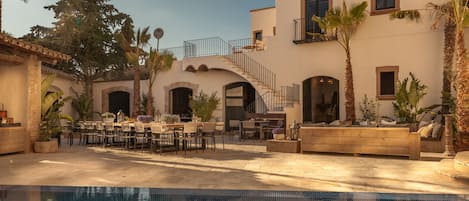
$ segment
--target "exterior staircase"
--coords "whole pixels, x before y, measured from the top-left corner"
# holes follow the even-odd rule
[[[292,107],[294,103],[299,103],[299,85],[285,86],[277,87],[277,81],[276,74],[269,69],[252,58],[248,54],[244,52],[238,40],[236,42],[226,41],[218,37],[188,41],[184,41],[184,61],[183,66],[198,66],[203,64],[209,68],[221,68],[233,72],[237,74],[249,82],[256,90],[260,96],[260,99],[256,97],[256,101],[247,107],[255,108],[256,113],[265,113],[284,112],[285,108]],[[250,40],[244,40],[245,46],[250,45]]]
[[[469,152],[458,152],[454,159],[444,159],[441,161],[437,170],[438,173],[452,178],[457,179],[469,180]]]

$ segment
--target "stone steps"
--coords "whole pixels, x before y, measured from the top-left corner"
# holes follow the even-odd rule
[[[469,180],[469,152],[459,152],[454,159],[445,159],[441,160],[439,166],[436,171],[440,174],[446,176],[456,179]]]
[[[457,154],[454,159],[454,167],[457,171],[461,172],[466,173],[469,175],[469,152],[461,152]]]

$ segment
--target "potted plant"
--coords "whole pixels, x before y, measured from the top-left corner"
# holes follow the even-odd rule
[[[58,142],[55,140],[51,140],[52,136],[56,136],[60,133],[62,129],[60,121],[63,119],[73,122],[72,116],[62,114],[61,109],[64,105],[64,103],[70,99],[69,97],[65,98],[62,98],[64,92],[53,92],[49,91],[49,87],[50,87],[55,78],[55,75],[48,75],[41,83],[41,118],[39,140],[34,143],[34,151],[37,153],[53,153],[58,151]]]
[[[417,116],[427,111],[430,111],[440,106],[441,105],[436,104],[428,107],[422,108],[419,107],[419,103],[423,98],[426,94],[427,86],[421,83],[421,81],[415,77],[413,73],[410,73],[410,81],[408,77],[402,81],[398,81],[397,86],[396,100],[393,104],[394,111],[395,115],[398,119],[399,123],[409,123],[411,132],[414,132],[418,130],[418,121]]]
[[[220,98],[217,97],[216,92],[212,93],[210,96],[201,91],[199,95],[197,96],[191,97],[190,102],[190,107],[192,111],[194,116],[199,117],[202,122],[207,122],[211,120],[213,112],[215,111],[217,107],[220,102]]]
[[[286,138],[285,132],[283,128],[276,128],[272,130],[273,138],[276,140],[285,140]]]
[[[376,105],[375,101],[368,98],[366,94],[362,100],[359,104],[359,108],[362,114],[362,120],[359,124],[365,126],[372,125],[375,120],[376,122]]]

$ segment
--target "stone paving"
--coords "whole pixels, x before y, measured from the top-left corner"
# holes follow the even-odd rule
[[[359,192],[431,193],[469,194],[469,181],[454,180],[436,173],[438,161],[413,161],[402,158],[374,156],[365,156],[355,157],[350,155],[266,153],[263,143],[226,144],[224,149],[190,152],[185,157],[183,152],[176,153],[152,154],[135,151],[128,151],[111,148],[74,146],[61,148],[60,153],[50,154],[20,154],[0,156],[0,185],[38,185],[142,187],[166,188],[215,189],[280,190],[309,191]]]

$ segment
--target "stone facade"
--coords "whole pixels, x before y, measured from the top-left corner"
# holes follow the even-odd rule
[[[27,98],[27,110],[26,132],[28,133],[26,146],[27,144],[26,152],[32,151],[32,146],[37,139],[38,139],[40,130],[41,112],[41,68],[42,64],[34,54],[28,57],[26,68],[27,68]]]

